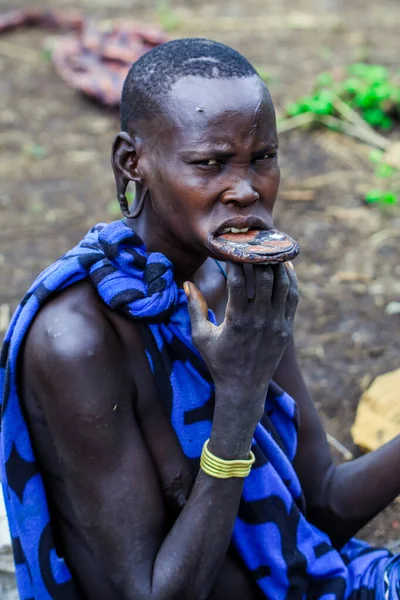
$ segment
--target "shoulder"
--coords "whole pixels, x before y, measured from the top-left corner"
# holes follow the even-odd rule
[[[108,346],[105,342],[111,342],[116,341],[117,335],[100,306],[100,302],[90,284],[80,283],[61,293],[47,303],[38,313],[27,336],[24,353],[29,355],[35,364],[39,364],[50,358],[55,361],[81,359],[91,355],[95,351],[106,351]]]
[[[90,284],[86,282],[78,284],[63,292],[47,303],[37,315],[27,336],[22,354],[20,358],[23,371],[24,387],[39,393],[56,393],[61,389],[70,391],[79,387],[82,391],[89,388],[98,389],[103,385],[111,386],[113,380],[128,383],[128,375],[126,355],[124,351],[124,342],[115,319],[110,318],[105,307]]]
[[[39,447],[45,429],[50,433],[56,452],[68,475],[75,469],[77,455],[82,462],[86,456],[85,478],[89,477],[94,464],[93,456],[97,459],[96,469],[98,473],[105,469],[116,470],[116,457],[121,457],[129,446],[131,438],[139,439],[137,375],[132,373],[131,362],[136,363],[135,351],[139,357],[142,350],[132,345],[128,349],[122,327],[135,331],[135,326],[131,321],[114,315],[100,300],[90,283],[78,284],[65,291],[45,305],[36,317],[28,334],[20,361],[19,381],[21,388],[21,396],[32,433]]]

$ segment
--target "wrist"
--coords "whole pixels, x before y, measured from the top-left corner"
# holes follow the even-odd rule
[[[232,459],[228,460],[222,459],[211,452],[208,447],[209,439],[204,443],[200,460],[200,468],[208,475],[215,478],[222,479],[240,478],[242,479],[248,476],[255,461],[255,456],[250,450],[249,457],[244,459]]]
[[[264,406],[268,388],[273,375],[267,378],[263,377],[261,382],[253,380],[252,384],[248,385],[245,382],[232,380],[224,383],[215,383],[215,401],[216,405],[235,407],[243,411],[256,410],[260,405]]]
[[[245,391],[239,390],[235,385],[227,386],[223,389],[216,387],[215,398],[215,406],[213,420],[213,424],[221,431],[228,435],[230,432],[234,438],[245,431],[249,431],[253,434],[256,426],[263,415],[268,387],[261,390],[249,390]]]
[[[224,460],[245,460],[249,458],[252,441],[252,436],[246,439],[244,436],[242,439],[227,439],[220,436],[219,433],[215,433],[212,430],[208,444],[208,449],[216,456]]]
[[[240,418],[240,413],[236,419],[229,411],[224,411],[223,414],[218,413],[214,415],[213,424],[208,446],[210,451],[221,459],[229,460],[242,459],[248,459],[255,429],[259,420],[254,419],[249,422],[247,419]]]

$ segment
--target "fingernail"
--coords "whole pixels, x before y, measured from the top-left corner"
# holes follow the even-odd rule
[[[287,267],[293,270],[294,270],[294,269],[293,265],[291,261],[287,261],[285,264]]]
[[[183,284],[183,288],[185,293],[188,298],[190,294],[190,287],[188,282],[184,282]]]

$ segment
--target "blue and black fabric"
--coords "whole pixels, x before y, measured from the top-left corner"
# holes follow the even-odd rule
[[[161,253],[147,253],[141,239],[122,221],[107,225],[101,224],[92,228],[83,241],[40,275],[28,292],[13,317],[2,348],[0,389],[2,393],[1,450],[1,469],[3,489],[13,545],[19,594],[22,600],[64,600],[80,597],[67,564],[56,552],[43,481],[33,451],[18,389],[17,368],[21,345],[34,317],[48,298],[80,280],[90,279],[103,301],[112,309],[123,312],[144,324],[148,360],[160,389],[161,396],[169,408],[170,420],[186,456],[198,462],[203,443],[210,436],[214,397],[214,385],[203,361],[192,342],[186,295],[176,286],[172,263]],[[296,452],[297,434],[296,406],[294,400],[272,383],[266,397],[265,416],[255,430],[252,448],[257,460],[245,484],[233,535],[233,543],[266,598],[273,600],[371,600],[398,599],[399,569],[398,559],[383,549],[375,549],[354,539],[339,553],[332,546],[328,537],[307,521],[301,487],[292,464]]]

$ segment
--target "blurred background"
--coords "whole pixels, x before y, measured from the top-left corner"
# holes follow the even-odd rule
[[[397,155],[388,166],[381,156],[400,138],[397,109],[400,105],[399,61],[400,4],[395,0],[383,0],[379,3],[363,0],[213,0],[80,0],[41,2],[40,7],[55,9],[76,8],[82,15],[106,24],[116,17],[160,26],[170,38],[207,36],[237,48],[255,65],[271,90],[280,123],[282,183],[280,200],[276,209],[276,225],[300,241],[301,255],[296,261],[301,297],[297,318],[296,339],[301,365],[329,434],[355,456],[360,453],[350,434],[360,396],[377,375],[400,367],[400,209],[397,201]],[[13,310],[37,274],[73,245],[97,222],[119,218],[109,160],[112,138],[118,130],[118,113],[89,100],[62,80],[54,68],[49,46],[61,33],[36,27],[0,33],[0,339],[4,334]],[[362,532],[371,543],[383,544],[400,537],[399,505],[393,504]],[[357,76],[369,78],[375,90],[391,86],[386,94],[385,121],[367,111],[373,104],[357,100]],[[0,0],[0,11],[38,6],[26,0]],[[356,71],[350,69],[355,63],[381,65],[389,71]],[[346,107],[334,102],[342,81],[346,81]],[[311,126],[299,127],[303,115],[311,112]],[[365,118],[365,128],[354,116],[354,110]],[[335,454],[340,461],[348,455],[343,449]],[[371,137],[371,125],[379,137]],[[351,104],[353,113],[344,114]]]

